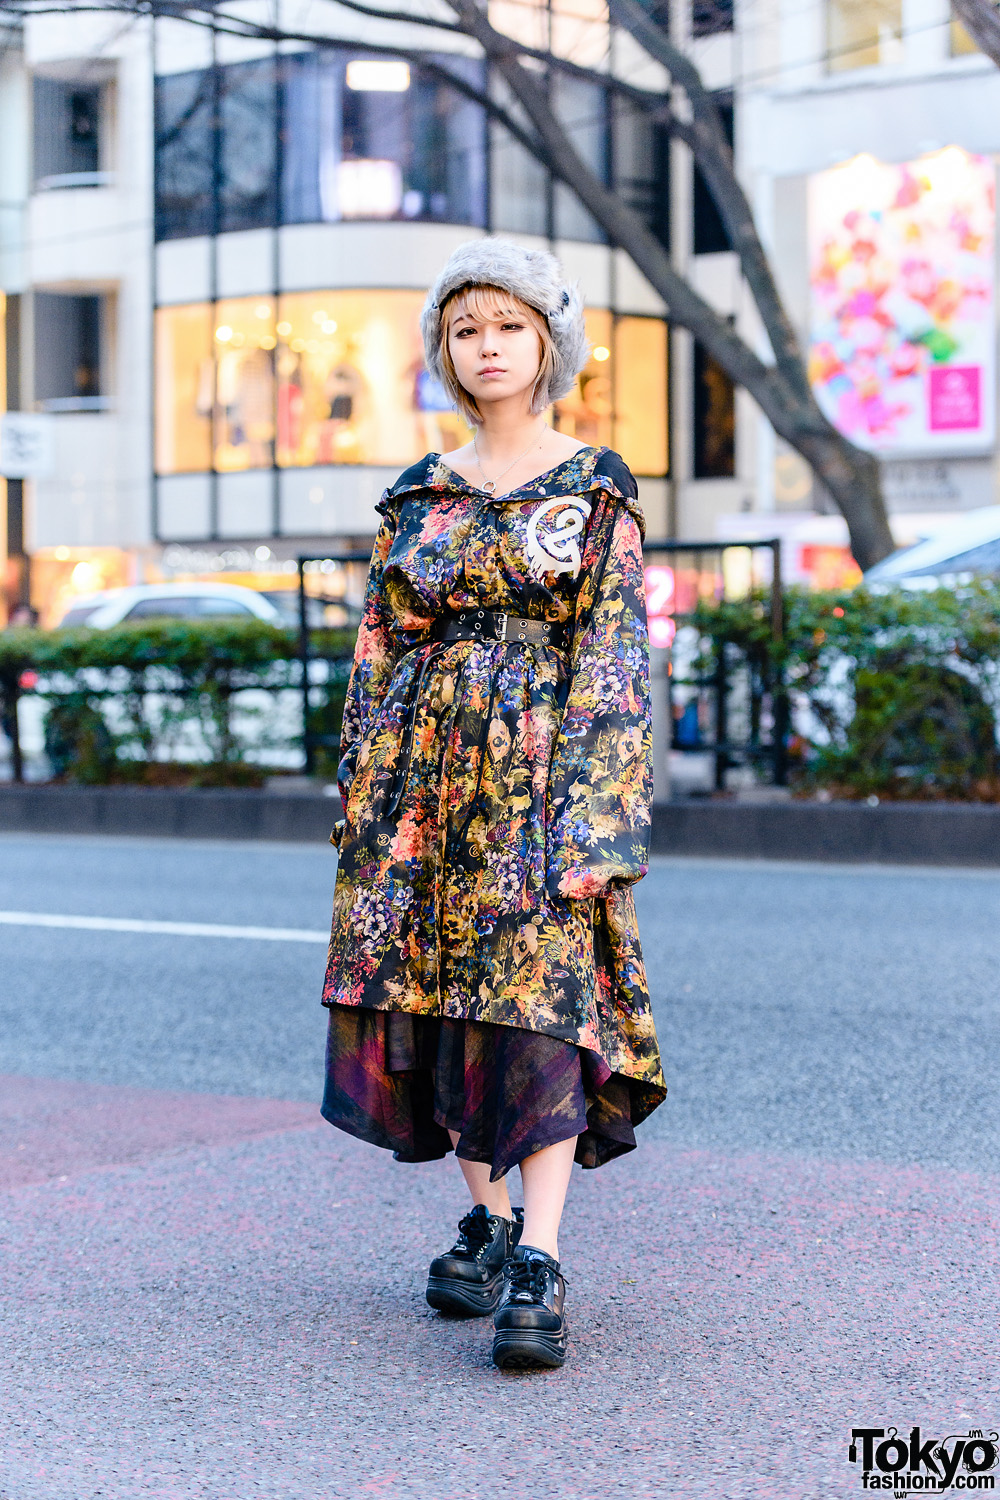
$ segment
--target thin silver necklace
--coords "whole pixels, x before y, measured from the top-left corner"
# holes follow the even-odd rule
[[[483,488],[485,492],[491,495],[495,494],[496,486],[506,473],[525,457],[536,444],[536,440],[532,440],[528,447],[509,464],[493,479],[487,479],[479,458],[477,442],[477,434],[473,432],[473,445],[476,458],[476,465],[483,478]],[[540,436],[537,442],[540,446]]]

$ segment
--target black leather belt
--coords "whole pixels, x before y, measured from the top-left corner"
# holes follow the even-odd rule
[[[564,624],[518,616],[495,610],[470,608],[465,610],[444,613],[435,619],[432,637],[443,641],[485,639],[511,643],[521,643],[552,646],[563,650],[567,649],[567,632]]]

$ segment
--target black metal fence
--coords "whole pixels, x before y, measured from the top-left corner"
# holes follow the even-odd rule
[[[316,650],[315,621],[310,618],[313,607],[323,610],[330,606],[347,607],[346,593],[327,593],[322,589],[307,590],[307,580],[311,569],[320,568],[320,577],[329,576],[322,570],[339,570],[345,565],[363,565],[366,572],[371,560],[371,549],[363,551],[334,551],[298,557],[298,599],[300,686],[302,702],[302,742],[305,774],[313,775],[317,768],[318,751],[336,751],[340,742],[339,722],[337,729],[332,728],[332,719],[337,717],[337,707],[342,695],[334,690],[345,685],[353,655],[346,653]]]
[[[664,695],[666,724],[660,732],[673,752],[688,756],[711,756],[713,788],[724,789],[728,770],[748,765],[780,787],[787,783],[788,696],[778,667],[765,668],[746,660],[733,643],[717,639],[709,645],[692,625],[697,602],[739,596],[726,569],[727,555],[747,554],[743,583],[745,592],[766,580],[755,576],[754,553],[768,552],[769,622],[773,642],[780,643],[785,629],[780,538],[746,541],[657,541],[644,543],[654,696]],[[671,576],[666,589],[649,559],[660,556],[690,560],[689,566],[665,569]]]

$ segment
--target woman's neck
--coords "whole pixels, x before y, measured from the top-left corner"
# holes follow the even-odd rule
[[[536,441],[540,442],[545,434],[547,424],[543,416],[527,413],[522,410],[509,411],[490,409],[483,414],[484,420],[475,432],[474,445],[480,458],[496,463],[511,458]]]

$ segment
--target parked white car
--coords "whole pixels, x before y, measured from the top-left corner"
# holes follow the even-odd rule
[[[277,626],[287,626],[288,620],[271,601],[255,590],[235,584],[186,582],[171,582],[118,588],[79,598],[60,620],[60,627],[86,626],[97,630],[153,618],[205,619],[225,616],[255,618]]]

